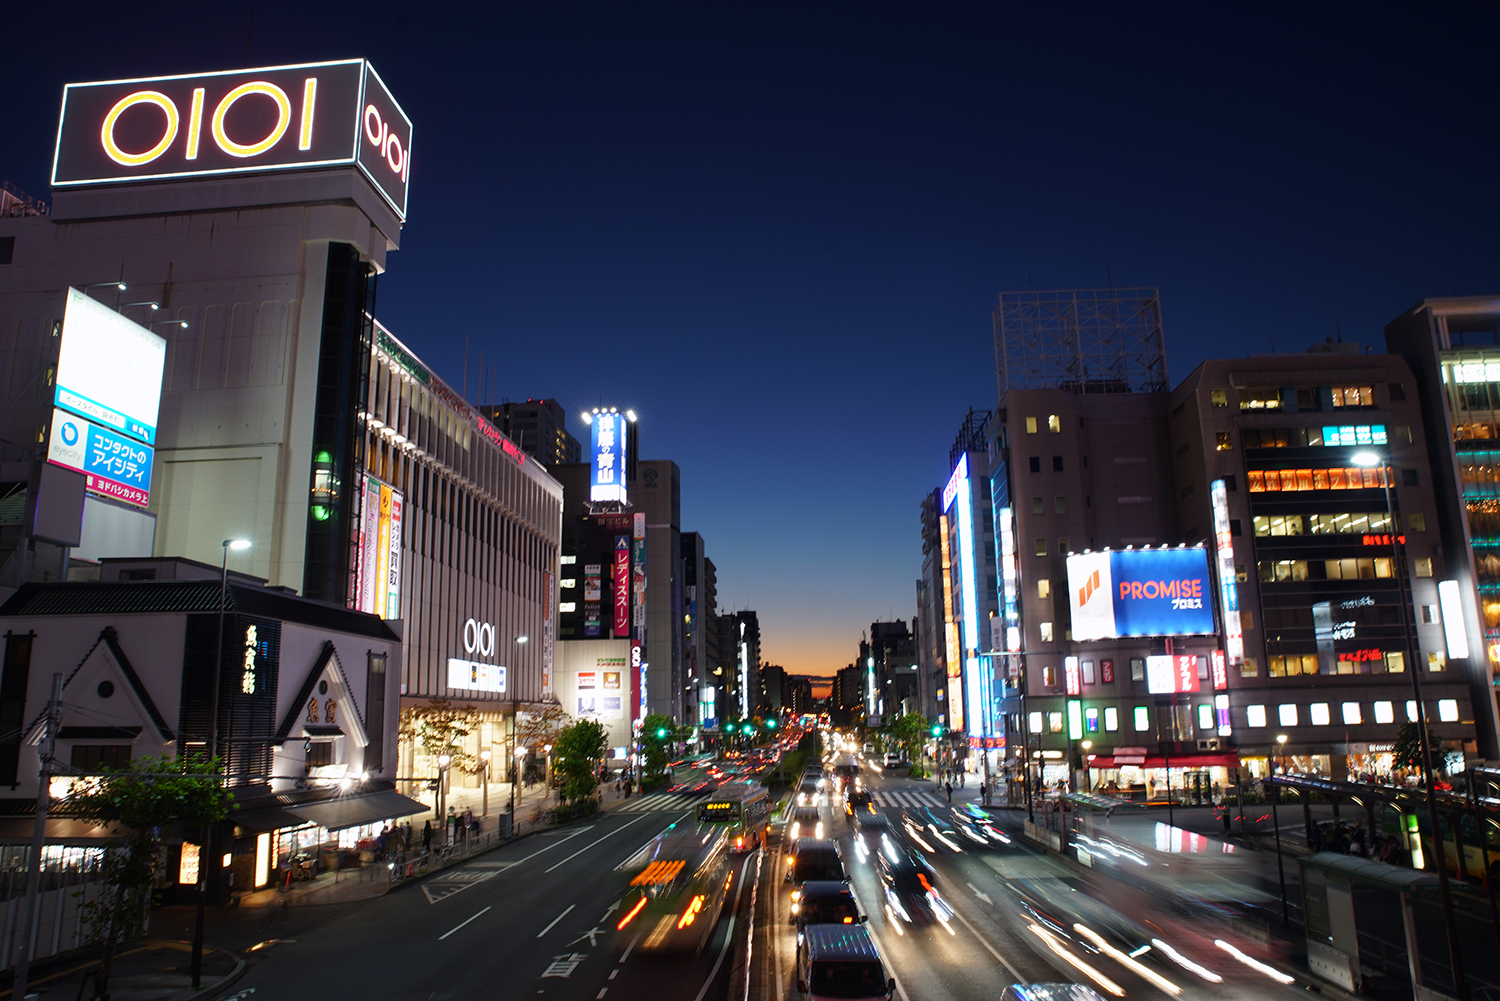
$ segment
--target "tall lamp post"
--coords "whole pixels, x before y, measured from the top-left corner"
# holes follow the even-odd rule
[[[1404,562],[1403,535],[1398,532],[1390,482],[1392,470],[1387,457],[1368,449],[1351,455],[1351,461],[1358,467],[1379,469],[1387,513],[1387,530],[1391,545],[1393,572],[1397,582],[1403,637],[1403,655],[1407,660],[1406,670],[1410,678],[1416,710],[1422,761],[1422,775],[1435,846],[1442,843],[1426,711],[1422,698],[1420,652],[1412,643],[1412,631],[1408,623],[1408,604]],[[1435,854],[1441,900],[1456,994],[1465,1000],[1469,995],[1461,964],[1446,861],[1440,848]]]
[[[488,787],[490,780],[490,767],[492,752],[487,748],[480,752],[483,773],[482,816],[488,818]]]
[[[1272,815],[1278,867],[1278,875],[1284,928],[1289,928],[1289,915],[1284,868],[1279,830],[1279,817],[1277,807],[1280,795],[1280,787],[1275,784],[1274,766],[1270,785],[1271,795]],[[1278,747],[1282,753],[1282,770],[1285,775],[1285,745],[1288,739],[1287,734],[1281,734],[1276,737]]]
[[[208,752],[209,766],[217,770],[219,735],[219,712],[224,622],[227,600],[227,557],[230,550],[241,551],[249,548],[251,544],[248,539],[227,539],[222,541],[221,580],[221,591],[218,609],[214,669],[211,687],[210,714],[210,738]],[[201,986],[202,961],[206,916],[207,883],[210,860],[213,856],[209,843],[211,828],[204,827],[198,864],[195,924],[190,963],[191,984],[195,990]]]
[[[438,802],[438,818],[444,834],[444,843],[447,843],[446,799],[448,771],[452,759],[450,754],[444,753],[438,756],[439,773]]]

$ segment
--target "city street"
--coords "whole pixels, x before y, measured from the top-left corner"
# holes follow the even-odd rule
[[[714,937],[700,955],[661,959],[640,955],[634,947],[642,932],[616,933],[617,906],[628,881],[614,869],[673,822],[692,815],[688,797],[660,795],[630,801],[589,821],[529,837],[355,907],[341,908],[325,922],[299,928],[295,939],[250,953],[259,959],[239,985],[267,998],[303,998],[310,990],[385,1000],[536,995],[565,1001],[669,998],[702,1001],[724,997],[730,970],[728,942],[741,928],[728,909]],[[754,856],[737,858],[729,899],[747,902],[739,876],[747,865],[754,871]]]

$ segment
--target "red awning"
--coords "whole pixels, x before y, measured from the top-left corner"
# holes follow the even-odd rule
[[[1088,768],[1093,769],[1107,769],[1130,765],[1147,768],[1184,767],[1196,768],[1213,767],[1240,767],[1239,755],[1234,752],[1220,752],[1218,753],[1202,753],[1173,756],[1168,759],[1160,755],[1149,755],[1143,758],[1132,756],[1122,756],[1119,760],[1112,756],[1100,755],[1089,755]]]

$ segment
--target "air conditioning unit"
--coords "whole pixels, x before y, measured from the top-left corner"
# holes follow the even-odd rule
[[[1197,741],[1197,748],[1201,751],[1217,751],[1220,747],[1220,741],[1217,739],[1201,739]]]

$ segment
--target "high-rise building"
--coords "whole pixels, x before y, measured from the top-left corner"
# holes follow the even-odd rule
[[[479,406],[478,411],[526,452],[548,467],[582,462],[582,445],[568,430],[565,409],[554,399],[529,399],[523,402],[507,402]]]
[[[711,622],[717,615],[717,591],[716,568],[706,554],[703,538],[698,532],[681,533],[683,610],[682,621],[682,655],[684,722],[703,724],[716,717],[717,685],[711,673],[717,651],[716,627]]]
[[[784,692],[788,677],[784,668],[779,665],[767,664],[762,666],[759,672],[759,713],[767,716],[780,715],[784,707]]]
[[[1427,298],[1389,323],[1384,330],[1387,349],[1404,357],[1414,376],[1416,400],[1421,409],[1438,515],[1433,527],[1445,553],[1444,564],[1454,581],[1470,643],[1467,657],[1451,659],[1469,685],[1477,724],[1480,755],[1491,760],[1500,756],[1500,723],[1497,719],[1496,685],[1500,683],[1500,473],[1500,315],[1500,296]]]
[[[866,671],[865,664],[849,664],[837,671],[830,692],[831,716],[836,726],[852,726],[865,720],[865,710]]]

